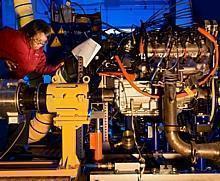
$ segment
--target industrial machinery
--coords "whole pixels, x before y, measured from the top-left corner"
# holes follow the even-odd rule
[[[66,176],[80,180],[140,180],[218,180],[220,168],[219,94],[219,46],[218,38],[219,24],[214,20],[208,20],[201,24],[193,24],[189,26],[178,26],[169,19],[172,14],[168,14],[159,20],[156,14],[152,16],[139,27],[135,27],[132,31],[126,32],[116,28],[118,32],[109,34],[104,30],[95,31],[95,39],[102,47],[90,63],[84,64],[85,57],[69,56],[64,65],[52,78],[52,84],[40,84],[34,87],[24,83],[20,83],[9,80],[2,80],[0,90],[0,103],[1,109],[0,114],[2,118],[8,118],[9,123],[23,124],[27,122],[29,127],[28,142],[22,145],[29,145],[29,151],[32,145],[44,144],[47,150],[48,142],[42,142],[42,137],[49,137],[49,140],[56,140],[55,147],[61,153],[53,157],[57,164],[48,164],[52,157],[47,157],[43,159],[36,156],[39,163],[34,156],[25,163],[19,162],[20,157],[9,154],[16,141],[21,138],[20,133],[13,142],[9,149],[4,152],[0,158],[0,177],[12,176],[17,177]],[[31,112],[35,114],[30,119],[21,120],[21,116]],[[55,28],[57,23],[68,23],[73,20],[63,17],[62,22],[53,22]],[[62,35],[66,39],[73,34],[63,27],[66,32]],[[25,166],[32,164],[36,166],[24,172]]]
[[[97,72],[101,77],[101,81],[98,89],[93,96],[101,94],[101,101],[95,104],[93,119],[97,120],[95,124],[100,128],[96,128],[90,125],[90,130],[102,130],[103,138],[103,162],[87,166],[91,167],[90,180],[110,180],[113,178],[117,179],[136,180],[151,180],[155,179],[164,180],[177,180],[179,176],[184,180],[199,179],[206,179],[209,177],[218,178],[219,160],[219,141],[217,138],[219,134],[218,121],[218,70],[219,54],[217,38],[218,30],[218,25],[213,21],[202,28],[197,26],[191,28],[165,27],[163,29],[146,31],[141,28],[123,37],[118,36],[112,37],[106,41],[104,45],[108,44],[106,53],[101,65],[98,67]],[[100,117],[97,112],[108,112],[108,121],[106,121],[106,116],[102,116],[103,124],[99,124]],[[102,159],[94,157],[97,162]],[[108,104],[107,109],[104,104]],[[147,26],[145,23],[142,27]],[[105,171],[101,170],[105,167]]]
[[[29,122],[28,120],[23,120],[23,127],[17,137],[12,144],[13,146],[24,130],[26,124],[30,125],[28,143],[32,143],[41,139],[49,130],[52,118],[53,118],[53,124],[62,129],[62,157],[59,166],[59,170],[53,171],[38,170],[26,172],[25,175],[40,176],[56,175],[61,176],[76,176],[79,163],[76,153],[76,129],[84,124],[88,124],[88,115],[86,109],[88,109],[88,101],[87,96],[88,88],[88,84],[48,84],[50,85],[43,84],[36,87],[38,88],[29,87],[22,83],[17,84],[13,82],[7,81],[2,83],[1,92],[1,106],[4,108],[1,112],[1,117],[9,117],[9,123],[18,123],[18,114],[24,114],[30,111],[36,110],[37,112],[36,117]],[[6,176],[22,175],[23,170],[19,175],[18,170],[10,173],[8,172],[2,174]],[[11,147],[10,147],[1,155],[1,159],[7,154]],[[46,113],[55,114],[49,117]]]

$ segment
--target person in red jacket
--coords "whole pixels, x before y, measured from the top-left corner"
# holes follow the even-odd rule
[[[44,45],[46,44],[51,33],[51,28],[44,20],[37,19],[30,22],[18,30],[7,27],[0,29],[0,60],[2,66],[0,68],[0,78],[6,78],[21,79],[25,76],[33,72],[36,72],[42,74],[49,74],[54,72],[60,67],[62,63],[56,66],[47,65],[46,60],[46,56],[44,52]],[[10,125],[8,129],[7,119],[3,119],[5,120],[0,120],[0,129],[1,133],[0,137],[0,151],[4,150],[7,145],[10,146],[10,141],[7,141],[7,137],[13,139],[13,135],[17,135],[20,131],[20,127],[17,128],[17,125]],[[6,67],[6,71],[2,69]]]
[[[49,35],[51,34],[51,28],[44,20],[37,19],[30,22],[23,27],[18,30],[13,29],[8,27],[6,27],[0,30],[0,59],[4,61],[8,66],[11,71],[11,77],[19,79],[23,78],[26,75],[32,72],[36,72],[42,74],[48,74],[52,73],[62,65],[60,64],[56,66],[47,65],[46,60],[46,56],[44,52],[44,45],[47,43]]]

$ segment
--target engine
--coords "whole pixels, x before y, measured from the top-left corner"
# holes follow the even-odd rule
[[[198,171],[204,168],[203,159],[208,159],[207,168],[214,162],[218,162],[219,158],[219,142],[213,142],[214,137],[218,136],[218,127],[216,127],[216,121],[218,106],[218,63],[219,59],[218,44],[216,40],[218,32],[218,30],[214,25],[211,29],[198,27],[188,28],[176,28],[167,27],[156,30],[137,29],[130,33],[122,33],[114,35],[110,35],[103,43],[102,47],[104,47],[99,55],[96,72],[101,78],[98,88],[91,97],[90,101],[97,105],[107,105],[108,109],[92,109],[92,125],[90,125],[90,131],[95,132],[100,129],[103,135],[104,152],[115,155],[120,153],[127,154],[136,153],[141,165],[144,159],[147,166],[152,165],[147,169],[151,173],[158,172],[162,173],[164,170],[161,166],[168,162],[171,167],[170,172],[181,172],[185,169],[190,173],[192,168]],[[107,114],[109,118],[96,116],[98,111]],[[181,166],[175,162],[180,159],[187,165]],[[115,165],[120,164],[110,159]],[[93,126],[98,124],[98,129]],[[102,100],[95,99],[98,96]],[[117,168],[120,170],[123,172],[123,168]],[[106,132],[106,125],[108,129]]]
[[[78,23],[73,29],[71,7],[62,6],[61,10],[54,12],[53,26],[54,30],[60,29],[59,37],[67,44],[60,49],[51,42],[52,57],[61,52],[66,55],[64,64],[51,79],[51,84],[38,84],[34,86],[12,80],[0,80],[0,117],[8,120],[8,124],[24,125],[21,132],[28,126],[26,146],[27,144],[32,152],[38,147],[45,146],[39,151],[36,159],[33,155],[29,164],[17,162],[16,156],[11,157],[9,153],[20,137],[20,133],[10,147],[0,155],[0,159],[15,160],[9,168],[18,169],[22,165],[30,166],[32,162],[37,166],[41,166],[39,170],[30,170],[26,172],[27,176],[32,174],[48,176],[48,174],[76,177],[78,172],[92,180],[113,180],[111,178],[133,180],[176,180],[180,177],[184,180],[192,180],[187,175],[197,174],[198,179],[209,178],[211,173],[212,178],[216,178],[220,170],[220,160],[219,99],[219,68],[218,25],[213,21],[204,25],[196,25],[185,27],[175,25],[169,22],[155,28],[153,24],[160,20],[141,22],[141,27],[136,27],[128,32],[120,30],[118,32],[110,33],[100,29],[100,13],[89,16],[74,13],[74,23]],[[41,156],[41,151],[51,145],[51,140],[55,140],[49,159],[55,159],[51,162],[43,163],[49,156]],[[6,164],[0,162],[0,176]],[[77,43],[81,43],[77,50],[72,48]],[[32,114],[30,120],[21,116]],[[51,35],[57,42],[58,37],[55,33]],[[56,159],[56,166],[49,164]],[[67,56],[70,46],[72,54]],[[94,38],[85,40],[85,36]],[[47,168],[43,168],[42,163],[46,164]],[[43,159],[39,165],[36,161]],[[62,17],[62,21],[57,17],[58,15]],[[50,140],[44,141],[45,136]],[[65,23],[65,16],[69,17]],[[95,49],[95,53],[89,51]],[[9,173],[16,175],[13,171]],[[74,55],[78,51],[79,55]]]

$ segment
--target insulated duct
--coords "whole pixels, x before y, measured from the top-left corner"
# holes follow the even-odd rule
[[[36,113],[35,117],[30,121],[29,132],[28,144],[36,142],[40,140],[44,137],[45,137],[49,130],[51,125],[52,125],[52,121],[53,115],[51,114],[44,114]]]
[[[164,92],[165,92],[163,99],[164,112],[165,126],[166,137],[169,144],[175,151],[185,156],[190,156],[193,158],[202,157],[207,159],[218,160],[220,159],[220,142],[211,143],[197,144],[194,142],[190,142],[188,143],[183,140],[179,135],[179,126],[177,122],[177,109],[176,92],[176,88],[175,81],[166,81],[165,84]]]
[[[23,27],[26,24],[33,20],[34,18],[32,6],[32,4],[31,0],[14,0],[14,8],[18,18],[19,27]]]
[[[36,142],[42,139],[48,132],[52,123],[53,119],[52,120],[52,115],[48,114],[42,114],[36,113],[35,117],[30,121],[28,143],[31,143]],[[18,21],[19,27],[22,27],[34,19],[32,4],[31,0],[14,0],[14,8],[18,18]]]

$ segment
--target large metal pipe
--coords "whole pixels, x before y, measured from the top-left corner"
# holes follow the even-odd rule
[[[183,140],[179,135],[179,129],[177,121],[177,113],[176,92],[176,87],[175,83],[167,82],[165,84],[165,90],[164,88],[165,93],[163,99],[164,110],[165,128],[166,137],[168,142],[173,149],[177,152],[185,156],[203,157],[204,158],[215,160],[219,160],[220,158],[220,142],[210,143],[198,144],[191,142],[193,143],[188,143]]]

